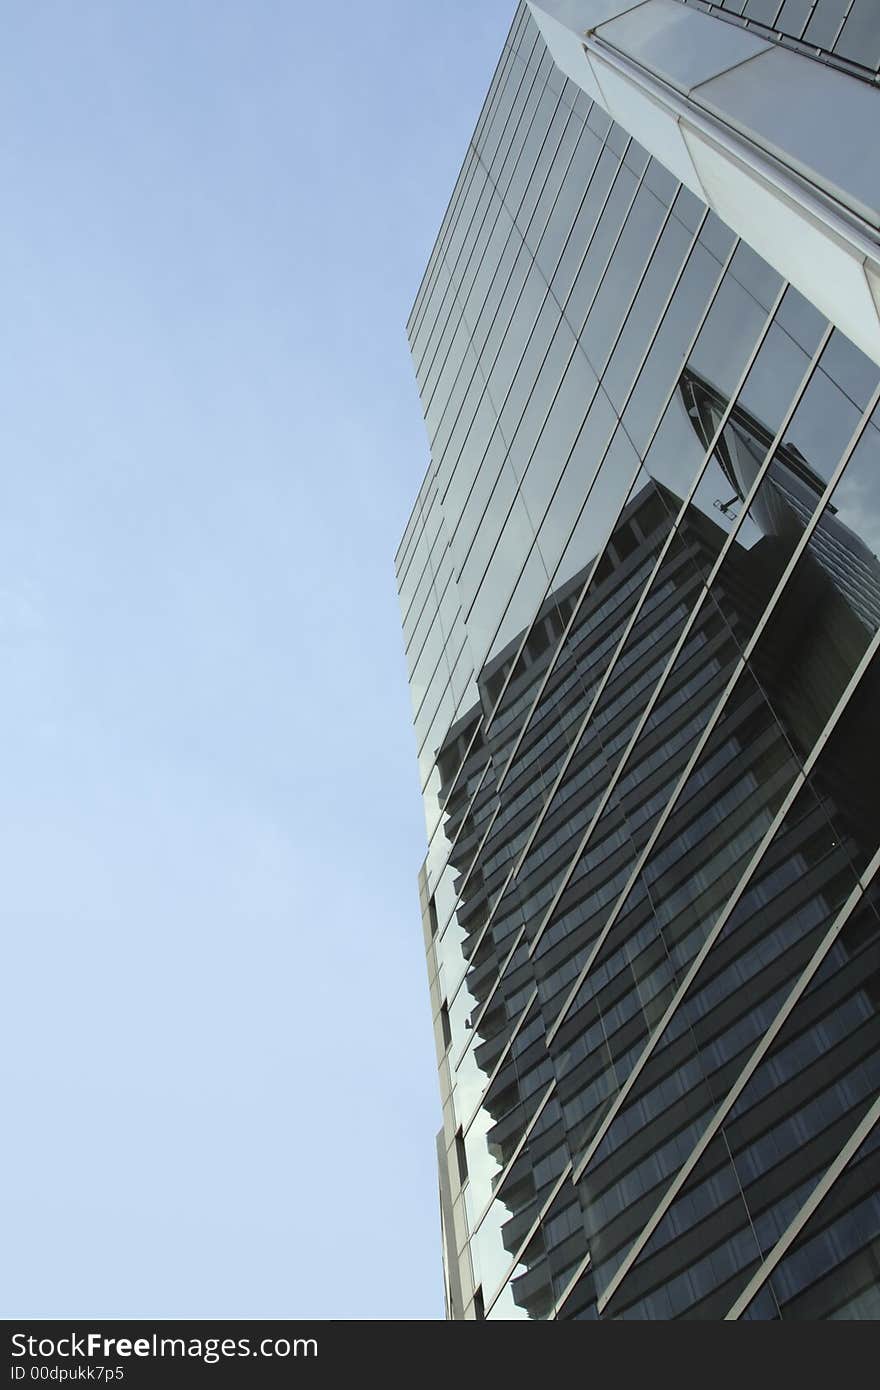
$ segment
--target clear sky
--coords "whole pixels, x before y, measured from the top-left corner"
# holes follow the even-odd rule
[[[434,1142],[439,1109],[416,882],[424,841],[392,555],[426,467],[428,451],[403,327],[514,9],[513,0],[307,5],[291,0],[12,0],[3,7],[0,95],[2,313],[0,567],[0,901],[3,959],[0,1317],[442,1317]]]

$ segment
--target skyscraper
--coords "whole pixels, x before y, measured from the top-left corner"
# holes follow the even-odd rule
[[[407,325],[432,455],[396,560],[429,844],[420,886],[443,1110],[438,1156],[448,1315],[457,1318],[880,1318],[880,936],[878,759],[880,549],[880,10],[858,0],[723,0],[545,0],[519,6]]]

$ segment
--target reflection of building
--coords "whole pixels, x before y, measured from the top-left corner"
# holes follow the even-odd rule
[[[421,888],[445,1123],[438,1142],[448,1309],[450,1317],[880,1317],[880,1209],[873,1158],[880,1112],[880,927],[873,881],[878,843],[875,637],[880,619],[880,577],[871,544],[880,516],[879,370],[730,232],[553,64],[526,7],[520,7],[408,325],[432,445],[432,460],[397,559],[429,841]]]
[[[861,617],[870,632],[880,623],[880,563],[870,547],[850,528],[837,519],[837,508],[829,503],[820,518],[811,543],[811,555],[824,568],[833,585],[845,594],[850,609]],[[749,515],[765,536],[791,537],[796,543],[811,518],[826,484],[796,447],[782,443],[776,451],[766,476],[750,502]],[[729,502],[717,504],[726,512],[744,502],[759,476],[763,461],[774,435],[741,406],[733,407],[713,451],[735,494]],[[679,384],[683,403],[704,447],[710,447],[729,401],[707,381],[686,367]]]

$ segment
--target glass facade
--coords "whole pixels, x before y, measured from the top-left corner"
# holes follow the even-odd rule
[[[831,62],[864,79],[875,80],[880,67],[880,9],[875,0],[680,0],[725,20],[743,25],[764,36],[772,36]]]
[[[875,1157],[880,1116],[880,821],[876,716],[880,694],[880,370],[555,67],[526,6],[519,6],[407,326],[432,453],[396,562],[429,845],[420,884],[445,1125],[438,1142],[448,1314],[466,1318],[866,1317],[880,1312],[880,1208]]]

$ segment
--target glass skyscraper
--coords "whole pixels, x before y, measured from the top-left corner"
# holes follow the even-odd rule
[[[444,1117],[437,1150],[448,1313],[451,1318],[880,1318],[880,655],[880,90],[880,8],[857,0],[547,0],[518,8],[407,326],[430,442],[430,462],[396,559],[429,847],[419,884]]]

